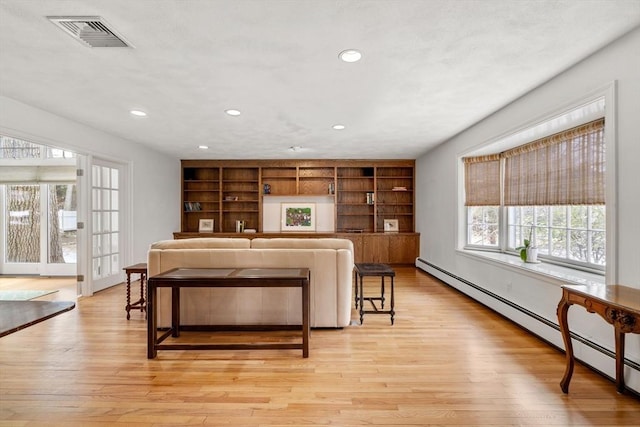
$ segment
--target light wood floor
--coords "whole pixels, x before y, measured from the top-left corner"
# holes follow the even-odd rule
[[[310,357],[303,360],[300,351],[160,351],[157,360],[146,360],[145,315],[134,311],[130,321],[125,320],[125,285],[107,289],[90,298],[79,299],[74,310],[0,339],[0,426],[166,426],[172,425],[291,426],[314,425],[354,426],[369,425],[409,426],[446,425],[485,426],[529,425],[546,426],[588,425],[637,426],[640,421],[640,399],[615,393],[614,383],[580,365],[576,366],[569,396],[562,393],[558,385],[564,371],[564,355],[501,317],[415,268],[397,268],[396,323],[391,327],[388,316],[366,314],[364,325],[337,330],[312,330]]]

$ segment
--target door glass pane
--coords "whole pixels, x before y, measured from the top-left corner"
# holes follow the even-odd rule
[[[119,172],[118,169],[114,169],[116,168],[112,169],[111,170],[111,184],[110,188],[115,189],[119,189],[119,182],[118,177]]]
[[[101,172],[102,180],[101,187],[107,188],[111,188],[110,179],[110,168],[106,167],[101,167]]]
[[[93,214],[93,222],[92,229],[94,245],[94,254],[93,269],[94,279],[106,279],[105,283],[122,273],[119,256],[119,217],[118,213],[119,201],[118,181],[119,177],[118,169],[105,166],[93,165],[93,204],[92,208]]]
[[[94,188],[92,191],[92,205],[94,210],[99,210],[102,208],[101,204],[101,200],[99,196],[99,192],[100,190]]]
[[[118,212],[112,212],[111,215],[111,230],[114,231],[119,231],[119,225],[118,216]]]
[[[110,191],[108,190],[102,190],[100,191],[101,195],[101,209],[106,210],[110,209]]]
[[[101,258],[94,258],[93,261],[93,277],[94,279],[98,279],[102,277],[101,274]]]
[[[60,185],[49,185],[49,203],[48,210],[49,216],[48,231],[48,263],[75,263],[77,259],[76,242],[76,225],[77,221],[76,194],[76,186],[72,184],[64,184]]]
[[[118,200],[118,196],[119,194],[117,190],[113,190],[115,191],[111,191],[111,209],[114,210],[118,210],[118,205],[119,207]]]
[[[115,275],[116,274],[120,273],[119,260],[119,254],[116,253],[111,256],[111,274]]]
[[[102,186],[102,182],[100,172],[100,166],[95,166],[95,164],[92,168],[92,183],[93,187],[100,187]]]
[[[108,212],[104,212],[101,214],[102,218],[101,222],[102,228],[98,231],[103,232],[108,232],[110,229],[110,216]]]
[[[6,241],[6,263],[40,263],[40,185],[7,185],[6,215],[7,221],[6,228],[7,232]]]

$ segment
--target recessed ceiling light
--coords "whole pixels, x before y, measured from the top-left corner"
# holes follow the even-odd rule
[[[343,50],[339,55],[339,57],[342,61],[350,63],[356,62],[360,60],[362,56],[361,52],[357,50],[353,49]]]
[[[229,109],[225,110],[225,113],[232,116],[238,116],[242,113],[238,110],[234,109]]]
[[[209,147],[205,145],[199,145],[198,148],[202,150],[206,150],[210,148]]]
[[[341,130],[345,129],[345,125],[340,124],[336,124],[331,127],[335,130]]]
[[[142,117],[148,116],[147,115],[147,113],[143,111],[139,110],[131,110],[130,113],[131,114],[135,116]]]

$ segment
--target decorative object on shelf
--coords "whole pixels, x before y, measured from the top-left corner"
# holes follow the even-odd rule
[[[384,226],[384,232],[396,232],[396,234],[399,230],[399,226],[398,221],[397,219],[385,219],[383,220]]]
[[[214,230],[214,219],[200,219],[199,222],[199,232],[202,233],[212,233]]]
[[[236,232],[239,233],[243,233],[245,229],[246,223],[244,220],[236,220],[235,224],[236,226]]]
[[[315,203],[281,203],[281,231],[315,231],[315,218],[316,210]]]
[[[373,205],[375,201],[375,197],[373,192],[367,192],[366,196],[367,204],[369,205]]]
[[[407,191],[407,187],[405,186],[394,186],[392,189],[392,191]]]
[[[264,184],[263,185],[263,194],[270,194],[271,192],[271,185],[267,183],[266,183]]]
[[[238,196],[225,196],[225,201],[236,201],[238,200]]]
[[[532,244],[533,231],[533,227],[532,225],[529,235],[528,239],[524,239],[524,246],[517,247],[515,250],[520,252],[520,257],[524,262],[529,263],[539,263],[537,258],[538,254],[538,248]]]
[[[199,211],[201,210],[201,204],[198,202],[185,202],[184,204],[185,210],[186,212]]]
[[[336,183],[332,182],[330,184],[329,182],[329,187],[328,192],[330,195],[334,195],[335,193],[335,184]]]

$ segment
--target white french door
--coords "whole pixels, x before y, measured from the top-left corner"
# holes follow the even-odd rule
[[[0,186],[3,224],[2,256],[0,263],[0,273],[5,274],[17,274],[51,276],[75,276],[77,267],[76,222],[76,203],[77,199],[75,183],[68,182],[59,184],[47,183],[7,184]]]
[[[123,275],[122,270],[121,256],[122,248],[121,217],[120,213],[123,197],[121,188],[123,165],[100,160],[94,158],[91,165],[91,202],[90,206],[91,218],[90,236],[91,254],[89,264],[92,292],[96,292],[122,282]]]

